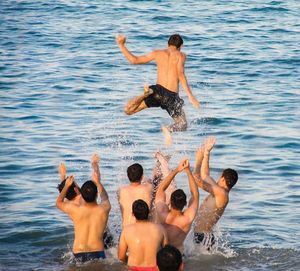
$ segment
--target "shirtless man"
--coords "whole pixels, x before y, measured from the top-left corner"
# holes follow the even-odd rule
[[[135,223],[136,220],[132,213],[132,205],[135,200],[140,199],[144,200],[148,205],[149,209],[151,205],[151,200],[152,186],[150,183],[146,182],[142,184],[143,174],[143,168],[140,164],[136,163],[128,167],[127,171],[127,175],[130,182],[130,184],[120,188],[118,192],[118,198],[121,210],[122,216],[122,227]]]
[[[215,138],[211,137],[206,140],[205,144],[200,147],[196,153],[195,180],[198,186],[210,194],[205,198],[200,206],[197,217],[195,221],[194,232],[194,241],[196,244],[200,244],[209,251],[215,242],[215,238],[213,234],[213,228],[214,226],[222,216],[229,201],[229,193],[231,189],[236,183],[238,179],[238,175],[236,171],[229,168],[225,169],[217,182],[210,176],[209,167],[209,159],[210,153],[215,143]]]
[[[75,235],[73,247],[73,252],[77,261],[84,262],[90,260],[101,258],[105,258],[103,238],[103,234],[106,227],[109,213],[111,207],[107,193],[100,180],[99,159],[99,155],[93,155],[91,161],[93,171],[92,174],[93,181],[88,181],[83,184],[81,188],[81,195],[83,199],[81,204],[77,204],[70,201],[66,202],[64,199],[68,190],[74,181],[74,177],[70,175],[67,179],[64,187],[56,201],[56,207],[69,215],[73,222]],[[101,199],[101,204],[97,203],[97,190]]]
[[[190,169],[189,161],[186,158],[179,163],[178,167],[174,170],[163,180],[158,189],[156,193],[155,203],[157,214],[161,223],[165,228],[167,233],[168,239],[170,244],[174,246],[182,252],[183,252],[183,243],[190,229],[192,223],[196,215],[198,207],[199,201],[199,194],[197,186],[195,182],[194,177]],[[183,190],[179,189],[175,190],[171,195],[171,203],[170,210],[166,202],[166,198],[165,191],[168,187],[176,175],[183,170],[185,171],[188,177],[189,185],[191,196],[189,203],[188,208],[183,211],[183,209],[187,202],[186,200],[186,196]]]
[[[186,55],[180,51],[183,44],[183,41],[180,35],[176,34],[169,37],[167,49],[155,50],[145,55],[140,56],[136,56],[129,51],[125,45],[126,40],[125,36],[118,35],[115,37],[121,51],[130,63],[135,64],[144,64],[153,61],[155,61],[157,65],[157,78],[156,85],[148,86],[144,86],[144,94],[129,101],[125,107],[125,114],[132,115],[146,108],[153,107],[160,107],[166,110],[173,119],[174,123],[168,127],[163,127],[166,142],[169,146],[172,142],[170,132],[177,131],[183,131],[187,129],[187,123],[184,111],[182,108],[184,101],[178,96],[180,82],[190,101],[194,107],[199,108],[200,104],[199,103],[192,93],[185,75],[184,66],[186,58]]]
[[[119,245],[118,254],[119,259],[125,263],[128,262],[129,270],[136,271],[140,271],[144,270],[151,271],[157,271],[156,255],[159,249],[167,243],[167,239],[166,234],[163,228],[160,224],[153,223],[148,220],[149,211],[149,207],[147,203],[140,199],[133,202],[132,207],[132,212],[136,219],[136,223],[124,227],[120,237]],[[128,251],[129,255],[127,260],[126,252]]]

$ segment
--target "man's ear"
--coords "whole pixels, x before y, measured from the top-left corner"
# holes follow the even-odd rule
[[[179,268],[179,271],[184,271],[184,266],[183,262],[182,262]]]
[[[81,194],[79,189],[76,185],[74,188],[74,190],[78,196],[79,195]]]

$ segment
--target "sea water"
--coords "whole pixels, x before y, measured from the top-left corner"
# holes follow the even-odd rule
[[[72,262],[73,227],[69,218],[54,207],[58,193],[56,187],[59,182],[57,167],[62,160],[66,163],[68,174],[74,174],[79,185],[90,178],[90,156],[96,151],[101,157],[101,175],[113,206],[109,219],[109,225],[117,240],[120,229],[120,214],[116,194],[118,187],[127,183],[126,167],[134,162],[142,163],[146,176],[151,176],[154,152],[159,150],[172,155],[171,167],[175,167],[182,157],[188,157],[193,167],[195,151],[207,136],[216,136],[217,142],[211,156],[211,174],[216,180],[224,168],[230,167],[239,171],[239,181],[230,194],[230,202],[216,229],[219,237],[217,250],[209,253],[194,248],[189,235],[186,244],[185,266],[187,271],[209,270],[300,270],[300,186],[299,182],[300,140],[300,48],[300,4],[298,0],[276,1],[216,1],[159,1],[31,0],[1,0],[0,5],[0,119],[0,153],[0,270],[126,270],[116,259],[116,247],[108,251],[108,260],[76,267]],[[179,94],[185,101],[185,109],[189,126],[187,131],[173,134],[173,146],[166,148],[160,128],[172,122],[166,112],[159,109],[150,109],[133,116],[126,116],[123,111],[126,102],[143,91],[143,83],[154,84],[156,79],[155,64],[132,66],[125,60],[114,40],[115,33],[126,34],[128,48],[138,55],[166,46],[168,37],[174,33],[180,33],[184,39],[183,51],[187,54],[186,75],[194,94],[201,102],[200,110],[193,109],[182,89]],[[177,178],[178,185],[188,193],[186,175],[180,174]],[[201,191],[201,201],[207,195]]]

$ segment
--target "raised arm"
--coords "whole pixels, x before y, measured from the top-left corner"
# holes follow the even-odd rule
[[[60,177],[61,182],[65,180],[66,178],[67,171],[66,167],[64,163],[60,163],[58,168],[58,172]]]
[[[214,146],[216,142],[216,141],[215,137],[209,137],[205,142],[204,146],[203,159],[201,167],[201,179],[213,185],[215,184],[215,182],[210,176],[210,170],[209,165],[210,153]]]
[[[181,161],[176,169],[172,170],[169,174],[160,184],[158,188],[156,193],[155,202],[163,201],[164,203],[166,200],[166,196],[165,192],[176,175],[180,172],[187,166],[189,160],[185,159]]]
[[[189,186],[191,194],[191,196],[188,207],[184,213],[185,215],[189,216],[189,217],[191,221],[194,219],[197,212],[198,207],[199,203],[199,193],[198,188],[193,175],[191,171],[189,163],[188,162],[188,166],[185,169],[185,171],[188,177]]]
[[[68,190],[72,184],[74,180],[74,176],[72,175],[66,179],[65,185],[61,192],[57,198],[56,203],[56,207],[66,213],[71,214],[72,210],[76,207],[74,207],[75,205],[70,202],[64,202],[64,200],[66,196]]]
[[[185,71],[184,67],[186,58],[186,54],[182,54],[182,57],[180,57],[177,68],[178,72],[179,80],[190,101],[195,108],[199,108],[200,106],[200,104],[198,100],[193,95],[189,85],[187,79],[185,75]]]
[[[128,50],[128,49],[125,45],[126,41],[126,37],[118,34],[116,36],[116,41],[121,51],[128,61],[132,64],[142,64],[150,62],[155,59],[155,53],[154,51],[145,55],[140,56],[136,56]]]
[[[96,185],[97,187],[99,196],[101,200],[101,205],[103,205],[107,206],[108,209],[110,209],[110,204],[108,195],[104,187],[101,182],[101,176],[100,172],[99,165],[100,158],[98,154],[94,154],[91,159],[92,173],[92,179]]]

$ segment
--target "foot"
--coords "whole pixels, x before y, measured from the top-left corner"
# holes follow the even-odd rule
[[[145,84],[144,87],[144,93],[145,97],[147,97],[151,95],[152,93],[153,95],[153,91],[150,87],[149,89],[149,85]]]
[[[162,131],[164,135],[165,144],[168,146],[170,146],[172,143],[172,139],[171,134],[168,128],[166,127],[162,127]]]

